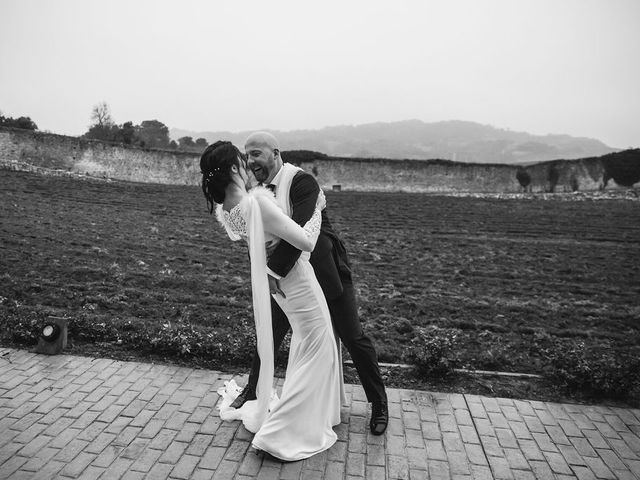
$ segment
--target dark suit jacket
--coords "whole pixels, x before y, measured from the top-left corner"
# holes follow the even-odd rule
[[[333,229],[326,212],[326,207],[322,214],[322,221],[321,230],[315,248],[310,257],[310,262],[313,267],[319,283],[327,299],[334,299],[343,293],[343,282],[352,282],[351,271],[344,245]],[[294,176],[290,189],[290,196],[292,208],[292,219],[297,223],[302,226],[310,219],[314,212],[320,188],[313,176],[301,170]],[[268,260],[268,267],[274,272],[283,277],[288,274],[301,254],[300,250],[281,239],[279,244],[274,250]]]

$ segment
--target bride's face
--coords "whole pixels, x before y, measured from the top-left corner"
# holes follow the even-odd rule
[[[239,156],[238,159],[239,170],[239,174],[244,183],[247,190],[251,189],[258,185],[258,181],[256,180],[255,176],[249,167],[248,167],[246,159],[242,156]]]

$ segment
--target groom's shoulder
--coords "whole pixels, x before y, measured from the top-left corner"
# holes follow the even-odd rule
[[[319,186],[314,176],[303,170],[298,171],[292,181],[291,188],[297,190],[319,190]]]
[[[315,180],[314,176],[304,170],[300,169],[295,175],[294,177],[294,181],[313,181],[314,183],[318,183]]]

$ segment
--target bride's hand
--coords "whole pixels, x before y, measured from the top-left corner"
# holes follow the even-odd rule
[[[275,278],[270,275],[268,275],[269,288],[270,292],[271,295],[275,295],[280,294],[283,298],[287,298],[285,294],[282,290],[279,283],[279,280]]]
[[[320,189],[319,192],[316,204],[316,208],[319,210],[323,210],[326,206],[326,198],[322,189]]]
[[[257,186],[259,185],[259,183],[250,169],[247,170],[248,177],[246,183],[246,190],[249,191],[253,189]]]
[[[267,258],[269,258],[278,245],[279,244],[279,240],[275,241],[266,243],[266,250]]]

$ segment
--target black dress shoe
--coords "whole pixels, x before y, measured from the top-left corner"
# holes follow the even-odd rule
[[[247,384],[242,391],[230,405],[231,408],[239,408],[243,406],[245,402],[257,399],[256,394],[255,387],[251,386]]]
[[[372,411],[370,423],[370,430],[373,435],[382,435],[385,431],[387,427],[388,423],[388,408],[386,402],[373,402],[372,405]]]

